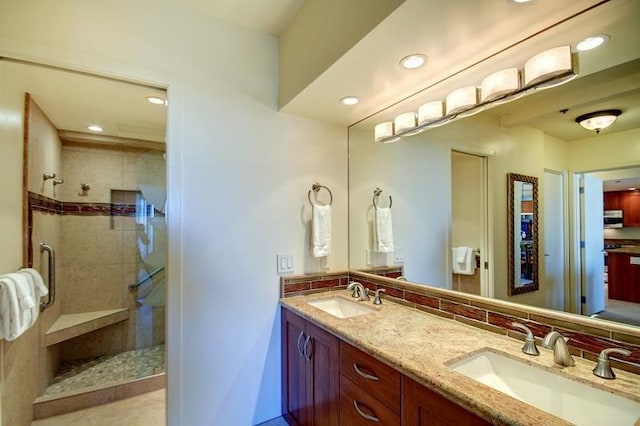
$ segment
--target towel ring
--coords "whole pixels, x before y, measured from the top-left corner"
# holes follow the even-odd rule
[[[332,205],[333,201],[333,196],[331,190],[327,187],[316,182],[312,185],[312,189],[308,191],[308,199],[311,205],[315,205],[314,204],[311,199],[311,192],[313,189],[313,192],[318,193],[322,187],[323,188],[326,189],[329,194],[330,198],[329,205]]]
[[[375,209],[379,208],[378,207],[376,203],[376,199],[381,195],[382,191],[380,188],[376,188],[374,191],[373,200],[372,198],[373,204]],[[392,206],[392,198],[389,194],[389,208],[393,207]]]

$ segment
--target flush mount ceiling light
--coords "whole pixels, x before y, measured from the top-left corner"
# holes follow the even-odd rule
[[[411,70],[419,68],[425,64],[427,59],[425,55],[421,54],[413,54],[403,58],[400,62],[400,64],[403,68]]]
[[[514,92],[520,88],[520,74],[518,68],[511,68],[499,71],[492,74],[483,79],[480,86],[481,101],[486,102],[493,101],[506,96]]]
[[[375,141],[377,142],[390,143],[398,141],[400,137],[394,136],[394,126],[393,122],[389,121],[390,122],[384,122],[376,125],[374,130],[375,136]]]
[[[576,76],[570,46],[560,46],[542,52],[533,57],[526,62],[524,68],[524,83],[527,87],[535,85],[538,88],[549,87],[564,83],[570,79]]]
[[[347,96],[340,99],[340,103],[346,106],[351,106],[355,105],[359,103],[359,99],[357,97],[353,96]]]
[[[606,128],[615,122],[618,116],[621,115],[622,111],[618,109],[612,109],[608,110],[605,110],[593,112],[581,115],[574,120],[587,130],[594,130],[598,135],[601,130]]]
[[[146,98],[148,102],[157,105],[166,105],[167,103],[168,102],[164,99],[160,97],[152,96],[150,96]]]
[[[610,37],[604,34],[589,37],[579,42],[576,46],[576,50],[581,51],[585,51],[593,49],[598,47],[602,45],[608,41]]]
[[[88,130],[96,132],[102,132],[103,130],[103,128],[101,126],[97,125],[90,125],[86,128],[88,128]]]

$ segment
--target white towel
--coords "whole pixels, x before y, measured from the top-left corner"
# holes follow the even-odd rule
[[[391,209],[389,208],[382,208],[378,207],[375,211],[375,231],[376,251],[382,253],[390,253],[394,251],[393,232],[392,226]]]
[[[23,311],[20,307],[15,281],[6,275],[0,276],[0,320],[5,340],[14,340],[22,334],[27,328],[23,321]]]
[[[318,205],[314,204],[312,211],[312,253],[313,257],[321,257],[328,256],[331,251],[331,207],[327,205]]]
[[[452,250],[452,260],[453,272],[454,274],[469,275],[474,275],[476,266],[475,257],[473,254],[473,249],[469,247],[453,247]],[[457,260],[460,258],[462,258],[462,263]],[[458,255],[463,252],[462,256]]]
[[[14,281],[16,291],[21,311],[22,309],[22,324],[25,328],[25,330],[31,327],[35,322],[37,318],[39,310],[39,307],[36,302],[35,285],[31,276],[19,273],[10,273],[5,275],[10,279]]]
[[[44,285],[44,281],[42,277],[38,271],[32,268],[24,268],[19,271],[21,273],[30,275],[34,281],[35,289],[37,293],[37,299],[46,296],[49,292],[48,288]]]

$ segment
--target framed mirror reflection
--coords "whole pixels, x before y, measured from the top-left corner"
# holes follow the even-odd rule
[[[539,290],[538,267],[538,178],[509,172],[507,176],[508,194],[508,239],[507,244],[509,248],[509,285],[508,290],[510,296]]]

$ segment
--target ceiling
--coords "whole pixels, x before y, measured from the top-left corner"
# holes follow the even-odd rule
[[[525,4],[519,4],[511,0],[457,0],[453,2],[438,0],[406,0],[375,28],[281,109],[286,112],[344,125],[351,125],[447,78],[453,73],[481,62],[553,25],[566,18],[603,2],[599,0],[584,0],[562,1],[540,0]],[[426,66],[410,71],[401,68],[398,63],[405,55],[422,52],[428,58]],[[532,48],[523,50],[528,56],[518,59],[513,65],[523,64],[524,60],[549,47],[554,47],[559,44],[529,43]],[[360,104],[347,109],[337,101],[348,94],[360,97]],[[581,40],[577,39],[563,44],[569,44]]]
[[[58,69],[6,60],[1,60],[3,67],[3,75],[15,75],[15,81],[24,81],[25,88],[58,130],[89,133],[158,142],[165,142],[166,117],[166,106],[150,104],[146,97],[154,96],[166,99],[166,92],[161,89],[126,83],[121,81]],[[86,128],[92,124],[97,124],[103,128],[104,132],[91,132]]]
[[[452,85],[477,84],[480,77],[510,64],[521,64],[534,53],[559,43],[575,42],[593,31],[607,32],[613,36],[605,50],[613,52],[617,64],[638,56],[638,48],[619,41],[640,39],[640,26],[635,25],[640,15],[639,1],[617,0],[598,7],[598,11],[573,19],[573,30],[560,32],[553,29],[519,44],[517,48],[495,53],[501,48],[517,42],[523,37],[554,23],[560,18],[594,4],[598,0],[577,0],[570,2],[538,0],[526,5],[518,5],[510,0],[459,0],[443,4],[440,0],[406,0],[403,4],[285,107],[283,111],[348,126],[374,114],[366,123],[370,126],[407,108],[416,108],[422,100],[445,95]],[[7,64],[29,78],[29,92],[59,129],[84,132],[90,123],[100,123],[108,135],[163,142],[165,138],[166,107],[146,102],[146,96],[166,96],[162,89],[147,87],[81,74],[11,62]],[[290,23],[303,0],[172,0],[185,6],[260,31],[277,34]],[[587,135],[574,123],[562,131],[554,120],[567,119],[545,111],[524,112],[528,107],[516,113],[495,109],[512,123],[534,119],[550,133],[567,140]],[[616,126],[639,126],[630,120],[640,116],[635,110],[638,92],[627,91],[627,97],[615,107],[625,109]],[[427,53],[428,65],[414,72],[403,70],[398,65],[399,58],[414,52]],[[580,80],[610,61],[595,55],[580,57]],[[359,95],[362,103],[352,108],[344,107],[336,101],[345,94]],[[592,108],[582,99],[571,108],[574,113]],[[451,72],[478,61],[477,65],[452,77]],[[598,107],[612,100],[601,98]],[[479,61],[492,53],[491,59]],[[397,102],[417,92],[406,101]],[[608,7],[611,11],[605,13],[600,10]],[[571,137],[562,132],[573,132]]]
[[[173,0],[177,3],[215,17],[253,30],[270,34],[276,36],[280,35],[289,24],[302,4],[305,0]]]

